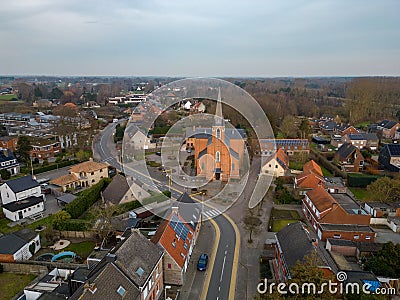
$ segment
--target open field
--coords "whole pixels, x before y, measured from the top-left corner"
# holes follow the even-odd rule
[[[14,98],[17,98],[17,96],[13,94],[7,94],[3,95],[0,95],[0,101],[8,101]]]

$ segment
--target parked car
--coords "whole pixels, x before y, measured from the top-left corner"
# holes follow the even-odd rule
[[[201,253],[199,260],[198,259],[197,269],[200,271],[205,271],[207,267],[208,261],[208,255],[204,253],[202,255]]]

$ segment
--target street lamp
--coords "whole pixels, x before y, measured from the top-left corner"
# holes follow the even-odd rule
[[[166,285],[164,288],[164,293],[165,291],[164,296],[165,296],[164,299],[166,300],[167,298],[167,289],[171,289],[172,287],[170,285]]]

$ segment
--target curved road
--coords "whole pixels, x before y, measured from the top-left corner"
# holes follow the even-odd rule
[[[237,242],[237,233],[232,224],[224,214],[220,214],[212,220],[214,220],[213,226],[217,225],[221,234],[219,239],[215,257],[210,257],[210,262],[214,261],[211,275],[205,283],[205,288],[208,288],[205,295],[207,300],[234,300],[236,282],[237,260],[239,249]],[[112,123],[107,126],[93,142],[93,151],[95,158],[107,163],[122,171],[122,167],[117,158],[118,153],[115,149],[115,145],[112,137],[117,123]],[[151,179],[136,170],[131,170],[140,181],[149,184],[152,182],[161,190],[168,190],[166,183],[161,182],[153,178]],[[208,216],[221,213],[212,207],[205,205],[203,213]],[[178,198],[184,192],[184,188],[181,189],[174,187],[171,190],[172,198]]]

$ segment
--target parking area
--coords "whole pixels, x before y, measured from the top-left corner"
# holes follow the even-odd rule
[[[393,232],[391,229],[387,228],[373,228],[373,229],[377,234],[375,240],[375,242],[380,243],[385,243],[392,242],[396,244],[400,244],[400,234],[398,233]]]

